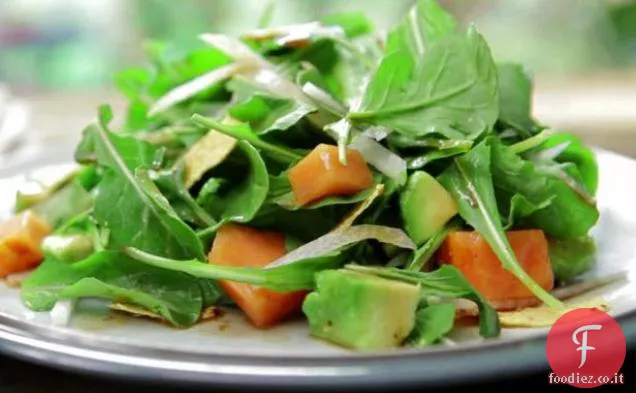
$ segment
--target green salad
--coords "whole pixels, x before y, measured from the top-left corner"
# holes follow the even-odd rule
[[[594,153],[572,134],[554,132],[531,115],[532,81],[521,65],[495,61],[483,36],[472,26],[462,27],[433,0],[421,0],[386,34],[375,31],[372,22],[360,12],[327,15],[316,21],[278,27],[262,26],[239,37],[203,33],[200,47],[184,52],[159,42],[146,46],[150,66],[123,70],[114,77],[117,88],[128,100],[127,110],[115,119],[109,105],[100,106],[96,122],[87,126],[74,154],[77,167],[57,182],[17,194],[16,217],[0,231],[0,264],[5,263],[5,275],[37,266],[21,284],[21,299],[32,311],[49,311],[60,300],[91,298],[109,299],[116,309],[159,318],[182,329],[203,321],[211,308],[239,309],[255,327],[267,328],[305,317],[313,336],[350,348],[363,349],[430,345],[442,341],[455,325],[462,304],[473,305],[482,337],[497,337],[501,329],[498,311],[534,306],[559,308],[564,305],[551,291],[591,269],[596,246],[589,232],[600,216],[594,200],[599,176]],[[28,256],[29,263],[11,264],[17,255]]]

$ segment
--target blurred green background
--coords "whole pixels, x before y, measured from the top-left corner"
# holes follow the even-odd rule
[[[91,89],[110,85],[112,72],[130,65],[143,63],[142,45],[147,38],[172,42],[177,49],[197,45],[196,35],[203,32],[219,32],[234,33],[254,27],[268,2],[259,0],[0,0],[0,82],[8,82],[16,91],[38,91]],[[442,0],[442,4],[466,23],[473,21],[489,41],[497,60],[515,60],[525,63],[535,74],[558,75],[630,68],[636,68],[636,1],[580,0]],[[373,18],[379,28],[387,28],[397,21],[414,1],[410,0],[275,0],[272,25],[310,20],[319,15],[344,10],[363,10]]]

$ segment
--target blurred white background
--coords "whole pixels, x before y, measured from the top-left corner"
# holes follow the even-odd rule
[[[121,101],[112,89],[112,76],[117,70],[144,62],[142,47],[149,40],[168,41],[175,50],[183,50],[198,44],[196,35],[210,31],[232,33],[255,27],[268,1],[258,0],[0,0],[0,84],[4,84],[16,95],[27,99],[29,115],[28,129],[30,140],[69,150],[85,124],[93,118],[97,104],[108,102],[120,109]],[[522,62],[534,73],[536,82],[535,115],[546,124],[579,132],[590,142],[636,156],[636,1],[610,0],[440,0],[442,4],[466,24],[473,21],[488,40],[496,59]],[[413,0],[276,0],[272,25],[312,20],[318,15],[345,10],[362,10],[372,17],[380,29],[394,24],[412,4]]]

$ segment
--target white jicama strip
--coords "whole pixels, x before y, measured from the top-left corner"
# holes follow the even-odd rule
[[[59,300],[55,305],[49,313],[51,319],[51,323],[55,326],[66,326],[69,324],[72,313],[76,303],[76,300]]]
[[[167,93],[156,101],[149,110],[149,116],[152,116],[169,108],[190,98],[203,91],[211,86],[253,66],[254,63],[246,62],[240,63],[233,63],[213,70],[175,88]]]
[[[571,145],[571,141],[566,141],[557,145],[540,152],[536,154],[535,158],[538,160],[552,160],[559,156],[563,152]]]
[[[309,32],[314,31],[322,26],[320,22],[313,21],[311,22],[268,28],[258,29],[250,31],[242,35],[243,38],[260,41],[261,40],[266,40],[285,35],[295,32],[297,34],[300,32]]]
[[[308,105],[313,106],[313,102],[302,90],[297,84],[281,75],[275,71],[275,66],[238,39],[224,35],[216,34],[203,34],[198,37],[208,44],[213,46],[221,50],[238,61],[246,61],[252,63],[254,66],[247,70],[243,70],[240,74],[256,83],[262,90],[277,96],[294,99]],[[309,115],[310,119],[314,118],[314,115]],[[316,124],[321,124],[316,119]]]
[[[310,82],[306,82],[302,87],[302,91],[308,96],[312,99],[330,112],[340,117],[346,117],[347,110],[341,103],[337,101],[327,92]]]
[[[320,28],[320,22],[314,21],[312,22],[276,27],[261,29],[257,29],[243,34],[243,38],[258,41],[262,41],[289,35],[304,36],[309,37],[310,32]]]
[[[244,43],[236,38],[221,34],[214,34],[206,33],[199,35],[199,38],[206,43],[220,50],[237,61],[240,61],[248,59],[255,60],[262,64],[270,64],[261,56]]]
[[[297,84],[285,78],[270,68],[261,68],[245,75],[264,88],[264,90],[281,97],[286,97],[295,99],[309,105],[313,106],[312,102]]]
[[[382,126],[372,126],[363,131],[361,135],[374,139],[374,140],[379,142],[386,138],[392,131],[392,130],[386,127]]]
[[[349,146],[349,147],[358,151],[362,154],[367,162],[382,173],[392,178],[402,184],[406,181],[406,176],[407,166],[406,161],[374,140],[368,137],[361,135],[357,135]]]
[[[306,23],[270,28],[254,30],[243,35],[243,38],[254,41],[262,41],[271,39],[275,39],[277,44],[283,46],[291,44],[296,44],[308,41],[314,38],[328,37],[339,38],[344,38],[346,35],[343,29],[339,26],[326,26],[319,22],[315,21]]]
[[[208,44],[217,48],[238,61],[247,61],[256,65],[250,69],[241,73],[261,86],[264,90],[280,96],[292,98],[311,105],[311,101],[303,92],[298,85],[282,76],[274,71],[275,66],[239,40],[235,38],[218,34],[203,34],[198,37]]]
[[[276,43],[281,46],[288,46],[292,45],[297,46],[305,46],[311,43],[313,39],[324,38],[343,39],[345,36],[344,31],[338,26],[321,26],[311,31],[291,31],[284,35],[276,39]]]
[[[400,229],[391,227],[363,224],[339,230],[335,230],[290,252],[266,266],[266,268],[271,268],[286,265],[297,261],[328,254],[351,244],[370,239],[374,239],[384,243],[389,243],[402,248],[413,249],[416,247],[412,240]]]

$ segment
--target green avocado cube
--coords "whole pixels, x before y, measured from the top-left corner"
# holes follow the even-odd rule
[[[424,243],[438,231],[442,229],[449,220],[458,213],[456,202],[450,194],[434,177],[423,171],[419,171],[412,174],[410,177],[405,190],[400,197],[400,207],[406,230],[410,237],[418,246]]]
[[[316,275],[316,291],[308,295],[303,303],[303,311],[308,319],[312,335],[335,343],[345,347],[364,350],[389,348],[400,346],[414,328],[416,311],[420,297],[419,286],[343,269],[322,271]]]

